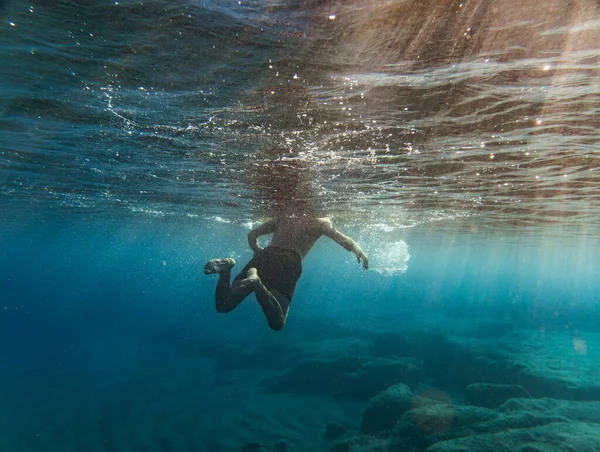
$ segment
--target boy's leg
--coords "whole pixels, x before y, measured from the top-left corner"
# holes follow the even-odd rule
[[[230,282],[231,276],[231,269],[235,264],[234,259],[213,259],[206,264],[204,268],[204,274],[210,274],[219,273],[219,278],[215,292],[216,308],[218,312],[225,313],[235,309],[254,289],[252,285],[243,284],[245,280],[236,281],[232,286]]]
[[[272,329],[278,331],[282,329],[286,321],[291,302],[283,295],[275,289],[271,290],[264,286],[255,268],[248,269],[247,278],[243,281],[247,286],[252,286],[258,302],[261,307],[269,325]]]

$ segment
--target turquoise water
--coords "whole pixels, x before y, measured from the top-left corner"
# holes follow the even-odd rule
[[[599,225],[600,11],[596,3],[550,1],[538,6],[505,0],[478,2],[179,1],[0,1],[0,449],[1,451],[429,451],[591,451],[600,449]],[[252,256],[245,239],[250,229],[282,208],[331,216],[339,229],[356,240],[370,257],[370,269],[364,272],[349,252],[322,237],[304,262],[287,323],[280,333],[270,330],[253,295],[227,316],[214,308],[215,277],[202,274],[207,259],[232,256],[240,269]]]

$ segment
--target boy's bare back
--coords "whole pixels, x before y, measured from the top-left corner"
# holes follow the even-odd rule
[[[295,250],[303,260],[315,243],[320,237],[324,235],[332,239],[349,251],[353,252],[357,257],[358,261],[363,261],[363,268],[368,269],[368,261],[366,256],[357,244],[350,238],[337,231],[329,218],[316,218],[288,216],[284,216],[269,220],[250,232],[248,236],[249,245],[254,252],[261,252],[257,240],[259,236],[266,235],[272,233],[273,235],[270,246],[288,249]]]
[[[273,235],[270,245],[288,249],[292,249],[297,252],[303,258],[305,257],[318,239],[325,234],[327,230],[333,228],[330,221],[326,219],[313,219],[289,217],[275,220]]]

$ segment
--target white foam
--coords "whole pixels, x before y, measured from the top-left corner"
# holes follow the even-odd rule
[[[410,258],[409,249],[408,245],[402,240],[395,242],[388,242],[382,243],[370,252],[370,268],[374,271],[383,275],[389,276],[402,274],[406,272],[408,268],[408,262]]]
[[[224,223],[228,224],[231,223],[231,220],[218,216],[214,216],[210,218],[217,223]]]

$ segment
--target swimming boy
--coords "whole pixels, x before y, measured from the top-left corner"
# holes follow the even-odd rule
[[[216,308],[218,312],[228,312],[236,308],[250,293],[254,292],[270,327],[275,330],[281,330],[286,321],[296,283],[302,272],[302,261],[319,238],[324,235],[332,239],[349,251],[353,252],[365,270],[368,269],[368,258],[359,246],[350,238],[336,230],[329,219],[286,216],[267,221],[248,233],[248,243],[254,253],[253,257],[231,284],[230,279],[231,269],[236,263],[231,258],[210,260],[204,267],[204,274],[219,273],[219,278],[216,289]],[[272,233],[273,237],[268,247],[262,249],[258,243],[258,237]]]

